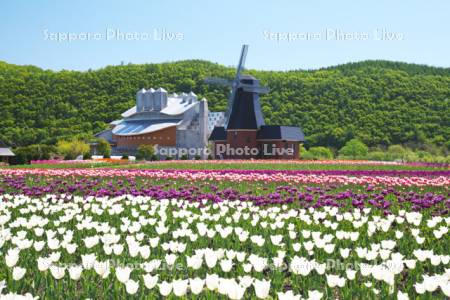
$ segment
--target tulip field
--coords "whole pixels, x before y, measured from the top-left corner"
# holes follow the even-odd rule
[[[176,161],[143,165],[110,165],[86,166],[55,163],[30,167],[0,167],[0,299],[269,299],[450,299],[450,169],[446,166],[414,165],[340,162],[336,165],[314,162],[304,165],[287,162],[256,163],[253,169],[246,163],[217,161],[196,163]]]

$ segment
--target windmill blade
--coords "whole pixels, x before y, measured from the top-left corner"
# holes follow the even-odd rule
[[[242,47],[239,62],[237,68],[235,80],[233,82],[232,89],[230,97],[228,101],[228,109],[226,113],[226,117],[225,128],[227,128],[229,120],[230,115],[231,117],[232,108],[234,104],[234,100],[237,89],[239,86],[241,73],[244,68],[245,63],[248,50],[248,46],[249,45],[245,44]]]
[[[232,81],[227,79],[215,77],[206,77],[204,80],[205,83],[208,84],[212,84],[226,86],[230,86],[232,85]]]
[[[242,47],[240,58],[237,68],[236,77],[235,81],[239,80],[242,71],[243,71],[245,64],[247,54],[248,50],[248,45],[244,44]]]

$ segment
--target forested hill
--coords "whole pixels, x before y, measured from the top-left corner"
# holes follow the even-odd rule
[[[307,138],[307,145],[325,145],[338,148],[351,138],[357,137],[370,146],[398,144],[434,144],[449,147],[450,133],[450,69],[383,61],[368,61],[309,71],[246,71],[261,80],[262,84],[270,87],[271,93],[262,97],[262,106],[267,124],[298,125],[303,128]],[[78,136],[88,136],[107,127],[107,123],[119,117],[121,113],[134,105],[136,91],[143,87],[163,87],[170,92],[188,92],[192,90],[200,97],[207,97],[211,111],[225,111],[229,91],[226,87],[204,84],[204,78],[208,76],[233,78],[235,69],[204,61],[190,60],[170,63],[135,65],[112,66],[97,70],[84,72],[43,70],[33,66],[19,66],[0,62],[0,139],[11,146],[19,146],[38,143],[55,143],[57,139]]]

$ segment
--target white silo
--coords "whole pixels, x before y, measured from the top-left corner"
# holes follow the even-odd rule
[[[167,102],[168,98],[167,91],[160,87],[153,93],[154,97],[154,110],[155,110],[159,111],[163,109],[167,106]]]
[[[146,92],[147,91],[143,88],[137,92],[136,97],[136,111],[138,112],[142,112],[144,109],[144,96]]]
[[[191,104],[197,101],[197,95],[191,91],[188,95],[189,102],[187,103]]]
[[[152,88],[151,88],[145,93],[144,98],[144,111],[148,111],[153,110],[154,104],[154,93],[156,91]]]

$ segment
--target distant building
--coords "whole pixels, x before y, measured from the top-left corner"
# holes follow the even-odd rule
[[[213,130],[209,139],[214,143],[214,154],[215,158],[222,158],[245,159],[253,158],[270,159],[298,159],[300,143],[304,141],[304,135],[300,127],[291,126],[269,125],[265,125],[265,123],[260,103],[259,96],[268,92],[267,88],[261,86],[259,80],[252,76],[245,75],[241,75],[244,66],[247,53],[248,45],[243,45],[241,54],[235,78],[231,85],[232,87],[231,95],[228,102],[228,109],[226,115],[226,121],[224,126],[216,126]],[[214,84],[221,84],[227,80],[212,78],[207,81]]]
[[[138,147],[143,144],[158,145],[159,152],[169,153],[169,149],[193,149],[206,148],[209,135],[214,127],[223,125],[225,121],[225,112],[209,112],[207,99],[198,100],[194,93],[170,94],[162,88],[155,90],[151,88],[138,90],[136,97],[136,105],[122,114],[122,119],[116,120],[110,123],[111,128],[97,134],[96,137],[106,139],[112,145],[112,155],[134,155]],[[189,157],[193,158],[192,153]],[[176,159],[179,155],[175,155]]]
[[[304,135],[300,127],[273,125],[265,125],[265,123],[259,100],[259,95],[262,90],[258,80],[252,76],[243,75],[239,77],[240,81],[234,94],[234,99],[230,102],[230,106],[228,110],[228,118],[225,126],[218,126],[214,128],[209,139],[214,143],[214,158],[250,159],[248,158],[275,159],[298,159],[300,143],[304,141]]]
[[[0,162],[7,164],[9,162],[9,158],[15,156],[15,155],[1,140],[0,142]]]

